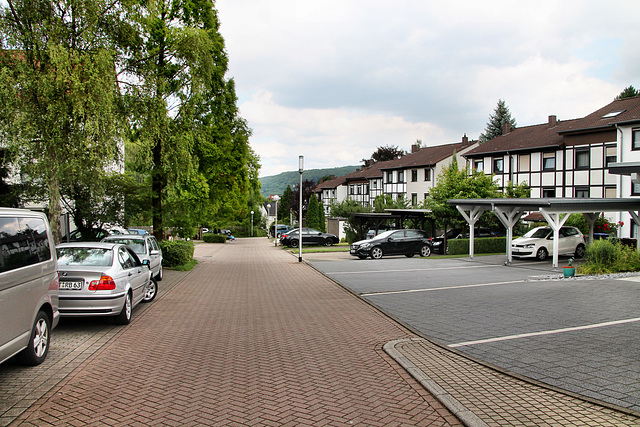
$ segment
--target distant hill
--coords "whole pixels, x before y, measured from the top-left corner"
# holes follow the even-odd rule
[[[292,189],[299,184],[300,177],[298,171],[283,172],[277,175],[258,178],[262,185],[261,190],[262,197],[267,197],[275,194],[282,195],[289,184]],[[346,175],[363,166],[344,166],[335,168],[305,170],[303,173],[303,180],[312,180],[316,182],[321,178],[328,175],[334,175],[338,177]]]

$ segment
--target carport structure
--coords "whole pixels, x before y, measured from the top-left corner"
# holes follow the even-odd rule
[[[594,223],[602,212],[629,212],[636,225],[640,227],[640,199],[629,198],[625,199],[619,199],[605,198],[601,199],[579,198],[542,198],[538,199],[524,198],[520,199],[497,198],[493,199],[452,199],[447,202],[454,205],[463,216],[469,225],[470,229],[470,258],[474,257],[474,226],[484,211],[493,211],[507,231],[506,248],[507,258],[506,263],[512,263],[512,251],[513,227],[526,212],[539,211],[553,230],[554,235],[553,246],[553,267],[558,268],[559,231],[568,218],[570,213],[583,213],[590,226],[589,241],[593,241],[593,235]]]
[[[362,225],[368,225],[378,231],[381,226],[389,221],[393,220],[397,229],[403,228],[403,225],[406,220],[410,220],[419,221],[421,225],[420,228],[424,229],[425,222],[429,221],[431,225],[432,235],[435,235],[435,219],[430,215],[432,210],[426,209],[385,209],[385,213],[373,213],[367,212],[350,214],[350,216],[358,221]]]

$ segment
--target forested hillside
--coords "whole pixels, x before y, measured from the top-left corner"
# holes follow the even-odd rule
[[[289,184],[292,188],[299,184],[300,177],[298,171],[288,171],[277,175],[258,178],[262,185],[261,190],[262,196],[267,197],[275,194],[282,195]],[[317,183],[320,178],[325,176],[332,175],[336,177],[342,176],[351,173],[362,166],[344,166],[340,167],[327,169],[313,169],[303,171],[303,180],[312,180]]]

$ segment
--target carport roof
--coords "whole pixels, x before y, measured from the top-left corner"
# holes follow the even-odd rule
[[[585,212],[626,211],[636,211],[640,210],[640,198],[604,198],[600,199],[590,198],[508,198],[495,198],[491,199],[452,199],[447,202],[453,205],[464,207],[472,207],[481,206],[488,210],[498,207],[513,209],[519,207],[527,211],[532,211],[543,209],[548,212]]]

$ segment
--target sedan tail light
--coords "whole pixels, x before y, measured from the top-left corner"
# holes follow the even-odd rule
[[[116,284],[112,277],[103,275],[99,280],[95,280],[90,282],[88,289],[91,291],[106,290],[113,290],[116,288]]]

